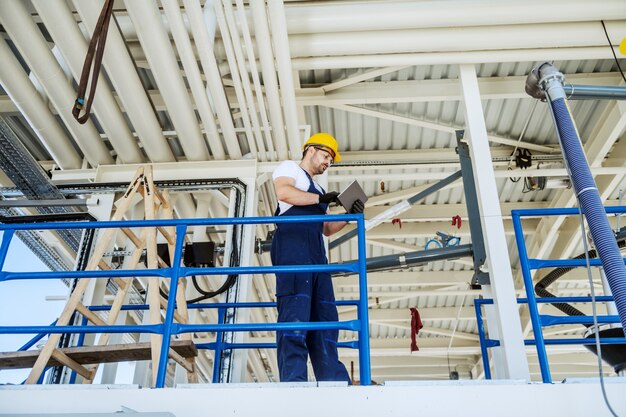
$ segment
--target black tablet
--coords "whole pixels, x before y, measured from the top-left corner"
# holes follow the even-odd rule
[[[339,194],[338,199],[341,205],[349,212],[352,206],[357,199],[364,203],[369,199],[357,181],[355,180]]]

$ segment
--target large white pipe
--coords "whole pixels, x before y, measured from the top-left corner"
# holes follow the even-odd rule
[[[33,0],[33,4],[51,36],[54,40],[75,79],[80,80],[84,59],[87,52],[87,43],[73,17],[69,8],[64,0]],[[112,93],[108,87],[103,75],[100,73],[97,89],[93,103],[93,111],[108,137],[120,160],[124,163],[136,163],[143,162],[144,158]]]
[[[510,1],[476,0],[449,0],[445,1],[432,0],[428,1],[396,1],[351,3],[345,2],[306,5],[296,4],[286,7],[287,26],[288,34],[365,31],[376,31],[440,27],[453,28],[463,26],[483,26],[496,24],[511,25],[534,23],[544,23],[609,20],[619,18],[626,18],[626,10],[623,0],[603,0],[601,5],[587,0],[574,0],[546,2],[542,0]]]
[[[509,50],[533,48],[556,48],[585,47],[606,45],[607,40],[597,21],[578,23],[539,24],[502,26],[415,29],[374,32],[340,32],[332,33],[326,32],[311,34],[295,35],[289,36],[289,50],[293,58],[302,57],[374,54],[429,52],[447,52],[493,50]],[[626,27],[626,20],[606,22],[608,33],[619,33],[621,28]],[[620,42],[616,38],[615,45]]]
[[[226,20],[226,25],[229,31],[231,37],[233,49],[237,63],[237,67],[232,69],[234,71],[238,70],[241,79],[245,100],[245,105],[249,109],[248,113],[252,124],[253,133],[257,144],[257,159],[261,161],[266,161],[268,160],[262,133],[261,133],[258,115],[254,102],[250,80],[247,68],[237,24],[235,18],[233,8],[230,0],[222,1],[224,9],[224,13]]]
[[[173,154],[162,133],[161,128],[137,73],[131,58],[127,52],[124,41],[115,24],[110,24],[108,32],[108,37],[103,58],[103,64],[117,94],[143,146],[144,151],[152,162],[166,162],[175,160]],[[103,5],[103,0],[96,1],[92,0],[74,0],[74,4],[80,16],[88,31],[92,34],[99,16],[100,11]]]
[[[231,159],[240,159],[242,155],[235,130],[234,124],[222,82],[220,74],[210,41],[208,30],[204,22],[203,13],[201,8],[197,0],[182,0],[190,22],[196,47],[199,52],[199,56],[213,101],[228,153]]]
[[[252,130],[251,122],[241,78],[242,74],[238,71],[230,29],[227,24],[221,2],[217,1],[214,7],[216,14],[218,25],[223,36],[224,44],[227,60],[231,69],[231,77],[236,96],[239,103],[239,107],[247,141],[249,146],[251,155],[257,159],[259,150],[257,146],[258,142],[255,140],[255,136]]]
[[[264,133],[268,147],[269,160],[275,159],[275,153],[274,144],[267,114],[263,91],[260,84],[259,73],[256,63],[249,25],[248,24],[244,6],[241,0],[236,1],[238,15],[241,27],[251,75],[252,76],[259,112]]]
[[[103,61],[110,79],[139,137],[143,144],[144,150],[152,162],[169,162],[174,161],[174,156],[164,137],[149,100],[130,57],[127,52],[124,41],[115,25],[109,25],[108,38]],[[90,0],[74,0],[74,5],[92,34],[96,23],[103,4],[103,0],[96,1]],[[182,218],[189,218],[194,217],[195,209],[194,203],[189,195],[183,194],[176,198],[174,204],[177,214]]]
[[[158,8],[155,1],[131,1],[126,3],[127,10],[137,30],[140,42],[145,52],[153,75],[168,109],[168,114],[178,135],[179,141],[188,160],[209,160],[208,150],[201,133],[191,101],[180,73],[179,66],[169,39],[163,27]]]
[[[445,1],[432,0],[428,1],[342,2],[332,2],[303,4],[299,2],[290,2],[285,5],[288,34],[336,32],[373,31],[443,27],[453,28],[465,26],[512,25],[525,24],[593,21],[621,19],[626,18],[626,12],[623,0],[603,0],[600,7],[595,3],[588,0],[574,0],[546,2],[542,0],[512,1],[474,0],[449,0]],[[127,16],[115,16],[126,39],[131,40],[137,39],[135,30]]]
[[[0,84],[15,104],[43,145],[50,154],[57,165],[62,169],[77,169],[81,167],[81,158],[72,145],[50,111],[48,107],[31,82],[18,61],[4,40],[0,39]]]
[[[73,117],[71,111],[75,98],[75,94],[58,63],[49,48],[45,39],[28,12],[25,2],[2,1],[0,5],[0,21],[11,38],[22,56],[31,70],[39,80],[50,100],[81,150],[90,164],[95,167],[101,164],[108,164],[113,163],[113,159],[100,137],[93,123],[89,120],[81,126]]]
[[[190,88],[206,133],[212,155],[216,159],[221,160],[225,159],[225,152],[220,137],[211,107],[192,48],[188,32],[185,27],[177,0],[161,0],[166,15],[181,59]]]
[[[272,30],[271,34],[276,56],[276,61],[284,112],[286,121],[290,155],[292,159],[299,159],[303,141],[299,134],[298,121],[298,114],[296,104],[293,74],[293,70],[291,66],[291,60],[289,42],[287,32],[283,0],[276,0],[268,2],[268,9]]]
[[[264,2],[263,0],[251,0],[250,4],[253,14],[255,34],[255,38],[258,48],[259,61],[260,61],[271,124],[279,160],[284,160],[289,158],[287,140],[285,134],[284,125],[275,68],[271,42],[267,21],[267,17]]]

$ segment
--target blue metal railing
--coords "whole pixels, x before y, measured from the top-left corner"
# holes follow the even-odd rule
[[[343,215],[267,217],[123,221],[72,223],[68,222],[27,224],[12,224],[0,225],[0,229],[3,233],[0,245],[0,281],[72,278],[150,277],[161,277],[170,279],[170,289],[163,324],[135,325],[88,326],[84,324],[79,326],[64,325],[54,326],[0,326],[0,334],[115,333],[147,333],[163,335],[155,387],[164,388],[168,354],[172,335],[193,332],[228,332],[294,330],[350,330],[358,333],[357,343],[344,343],[344,347],[359,348],[360,384],[371,385],[367,295],[365,237],[365,225],[363,214]],[[338,322],[250,323],[222,324],[186,324],[174,323],[175,302],[179,278],[195,275],[243,275],[299,272],[355,272],[359,274],[359,300],[337,301],[338,305],[357,305],[357,319]],[[322,265],[254,266],[203,268],[181,267],[183,243],[187,228],[191,226],[248,225],[260,224],[331,222],[334,221],[357,222],[358,242],[358,261],[344,264]],[[176,227],[176,242],[173,262],[170,268],[132,270],[17,272],[2,271],[9,246],[15,232],[21,230],[48,230],[163,227]],[[276,303],[217,303],[191,305],[187,308],[238,308],[273,307]],[[220,350],[258,347],[254,344],[227,344],[218,342],[214,345],[207,344],[199,347]],[[123,309],[147,309],[148,306],[126,305]],[[106,309],[108,306],[91,306],[91,310]]]
[[[579,215],[578,208],[570,209],[546,209],[512,210],[512,217],[526,294],[526,298],[517,299],[518,303],[528,304],[534,338],[524,341],[525,345],[532,345],[536,346],[543,383],[551,383],[552,379],[547,359],[546,345],[555,345],[576,344],[591,345],[595,344],[595,338],[575,338],[545,339],[543,333],[543,327],[564,324],[593,324],[593,317],[585,316],[556,316],[539,314],[538,303],[586,302],[592,302],[592,297],[549,297],[536,298],[530,270],[546,268],[575,267],[586,267],[586,259],[546,260],[528,258],[527,250],[521,222],[521,217],[531,216],[536,217],[565,215]],[[493,304],[493,299],[475,299],[474,303],[481,348],[481,352],[486,379],[491,379],[491,375],[487,348],[500,346],[500,341],[486,338],[481,307],[487,304]],[[598,315],[596,323],[620,323],[620,317],[616,315]],[[626,344],[626,338],[600,338],[601,344]],[[622,213],[626,212],[626,206],[605,207],[607,214]],[[601,302],[613,302],[613,296],[597,296],[594,301]],[[600,259],[590,259],[590,266],[601,266]]]

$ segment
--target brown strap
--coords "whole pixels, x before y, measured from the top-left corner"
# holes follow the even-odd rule
[[[114,0],[106,0],[100,15],[87,51],[79,84],[77,96],[72,112],[73,117],[82,125],[88,120],[101,68],[102,59],[104,52],[109,24],[113,9]],[[91,84],[89,93],[89,97],[85,100],[85,94],[92,66],[93,62],[93,73],[91,79]],[[85,110],[84,114],[79,117],[80,111]],[[94,52],[95,54],[95,62],[94,59]]]

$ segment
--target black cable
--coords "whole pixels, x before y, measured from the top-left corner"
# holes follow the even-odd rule
[[[200,287],[198,282],[196,276],[191,276],[193,286],[201,295],[195,298],[186,301],[187,305],[197,303],[197,302],[212,298],[229,290],[234,285],[237,280],[238,275],[231,274],[217,290],[213,291],[208,291]],[[233,238],[232,243],[232,248],[230,254],[230,265],[238,265],[240,260],[239,255],[238,243],[236,238]],[[168,295],[164,290],[159,287],[160,296],[168,300]],[[240,229],[236,224],[233,229],[233,236],[237,236]],[[240,193],[236,193],[236,206],[240,206]],[[194,267],[198,267],[200,265],[193,265]]]
[[[623,72],[616,55],[610,39],[604,22],[605,21],[601,20],[601,23],[610,48],[616,64],[621,74],[624,81],[626,82],[626,77]]]
[[[546,289],[557,280],[575,268],[573,267],[563,267],[554,269],[543,278],[535,284],[535,293],[540,297],[554,297],[556,296]],[[579,310],[567,303],[551,303],[553,306],[569,316],[584,316],[585,314]],[[584,259],[588,256],[590,258],[596,257],[597,253],[595,249],[592,249],[587,252],[584,252],[572,258],[573,259]],[[622,248],[626,246],[626,236],[618,236],[618,247]],[[593,326],[590,324],[584,324],[584,326],[588,328]]]

